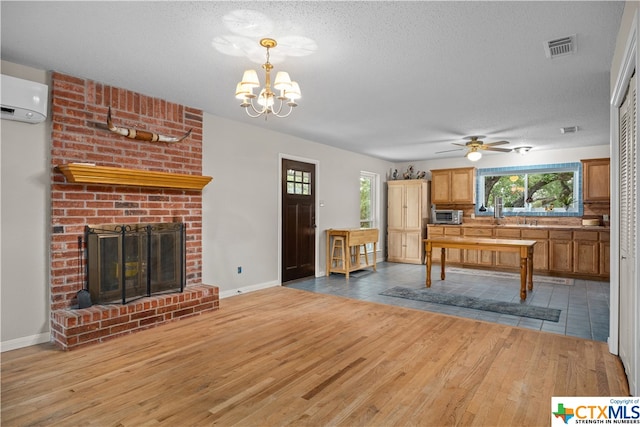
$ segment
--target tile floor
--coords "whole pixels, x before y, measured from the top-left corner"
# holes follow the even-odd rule
[[[560,322],[554,322],[444,305],[379,295],[382,291],[395,286],[401,286],[419,289],[424,287],[426,270],[424,265],[416,265],[382,262],[377,264],[377,273],[369,269],[353,273],[348,280],[344,275],[333,273],[329,277],[309,278],[287,283],[288,287],[316,292],[446,314],[487,321],[606,342],[609,334],[609,282],[576,279],[570,280],[570,284],[553,284],[536,281],[534,275],[534,290],[529,293],[525,304],[561,309]],[[439,292],[447,292],[503,301],[519,302],[519,279],[490,277],[484,271],[477,274],[459,274],[448,272],[445,281],[440,280],[440,268],[436,265],[432,270],[432,289]]]

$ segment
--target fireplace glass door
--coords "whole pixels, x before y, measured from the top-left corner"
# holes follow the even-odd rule
[[[185,281],[185,232],[183,223],[155,224],[117,225],[87,227],[88,285],[92,301],[99,304],[119,302],[125,303],[146,296],[162,293],[183,291]]]

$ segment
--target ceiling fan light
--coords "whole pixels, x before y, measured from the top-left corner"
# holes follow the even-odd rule
[[[472,150],[467,153],[466,156],[470,161],[474,161],[474,162],[479,160],[482,158],[482,154],[478,151],[476,150]]]

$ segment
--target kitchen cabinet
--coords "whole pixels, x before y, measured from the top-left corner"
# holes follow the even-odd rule
[[[602,230],[599,234],[599,249],[600,255],[599,270],[599,274],[608,277],[610,274],[610,232],[608,231],[604,232]]]
[[[459,168],[449,169],[431,170],[432,179],[431,183],[432,195],[432,203],[437,204],[475,204],[475,181],[476,169],[472,167],[468,168]]]
[[[458,237],[462,236],[462,228],[458,227],[428,226],[427,237],[440,237],[444,236],[451,237]],[[461,263],[463,258],[462,255],[462,250],[458,249],[452,249],[446,248],[446,259],[447,263]],[[441,250],[433,251],[432,257],[432,261],[437,262],[441,262]]]
[[[464,250],[463,257],[464,255],[464,263],[483,266],[492,266],[494,263],[494,252],[485,250]],[[493,238],[493,230],[489,228],[463,228],[463,236],[486,238]]]
[[[496,259],[495,263],[496,267],[500,267],[519,268],[520,264],[520,259],[519,254],[512,252],[496,252]],[[520,229],[516,228],[503,228],[497,227],[494,234],[496,238],[505,239],[520,239]],[[534,256],[535,254],[535,248],[534,250]]]
[[[447,262],[456,263],[461,263],[463,259],[462,249],[448,248],[446,250],[446,257]],[[444,236],[457,237],[462,236],[462,229],[453,227],[444,227]]]
[[[598,233],[597,231],[575,231],[573,238],[573,272],[578,273],[597,275],[600,269],[599,257],[600,253],[600,245]]]
[[[594,159],[582,160],[583,174],[583,201],[586,203],[610,202],[610,158],[602,158],[600,159]]]
[[[549,232],[549,270],[552,272],[560,272],[562,273],[573,272],[573,250],[572,231],[563,231],[553,230]]]
[[[427,230],[427,238],[434,237],[442,237],[444,234],[444,228],[446,227],[434,225],[428,225]],[[432,252],[432,262],[441,262],[441,250],[437,250]]]
[[[388,251],[387,260],[390,262],[395,262],[419,264],[423,263],[423,237],[421,233],[414,232],[388,231]]]
[[[419,233],[411,232],[389,231],[388,234],[388,255],[387,260],[390,262],[398,262],[420,264],[423,262],[423,253],[422,246],[423,236]]]
[[[388,188],[387,231],[388,237],[387,260],[391,262],[399,262],[421,264],[424,260],[423,240],[425,236],[429,212],[429,182],[422,180],[400,180],[388,182]]]
[[[602,227],[554,227],[487,225],[478,226],[477,224],[467,223],[461,225],[428,225],[428,237],[461,236],[512,239],[535,240],[533,264],[535,273],[556,275],[567,277],[608,280],[610,273],[610,231]],[[475,268],[490,268],[506,271],[519,271],[519,260],[517,254],[499,252],[472,250],[459,250],[447,249],[447,264],[455,264]],[[440,251],[434,251],[432,260],[440,263]]]
[[[523,228],[521,231],[521,238],[525,240],[535,240],[536,244],[534,247],[534,255],[533,259],[534,271],[547,271],[549,268],[549,249],[548,230],[540,229],[532,229]]]

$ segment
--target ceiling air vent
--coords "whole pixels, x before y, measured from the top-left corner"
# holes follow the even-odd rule
[[[570,127],[564,127],[560,129],[560,130],[562,134],[575,133],[578,131],[578,127],[576,126],[572,126]]]
[[[546,57],[551,59],[560,56],[571,54],[576,51],[576,35],[573,35],[565,37],[556,39],[545,42],[544,45]]]

